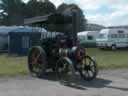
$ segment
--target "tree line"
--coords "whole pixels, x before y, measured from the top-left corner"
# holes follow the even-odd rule
[[[77,5],[73,4],[64,4],[66,3],[61,4],[57,9],[56,7],[53,3],[48,0],[30,0],[26,3],[23,2],[23,0],[1,0],[0,3],[0,25],[4,25],[8,26],[15,25],[23,25],[24,21],[24,19],[28,18],[32,18],[33,17],[46,15],[46,14],[58,12],[58,13],[67,15],[71,15],[71,8],[75,8],[79,10],[79,14],[80,26],[79,31],[82,31],[86,29],[86,27],[87,19],[86,21],[84,14],[83,16],[83,12]],[[70,23],[66,28],[67,31],[71,31],[71,29],[72,25]],[[62,28],[58,27],[58,31],[64,30]]]

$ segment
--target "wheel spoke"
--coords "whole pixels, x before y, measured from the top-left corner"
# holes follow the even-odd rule
[[[88,65],[88,59],[85,58],[85,64]]]
[[[91,69],[90,71],[89,71],[91,76],[89,77],[92,77],[94,73]]]
[[[35,73],[40,73],[41,72],[41,68],[42,68],[40,63],[42,63],[42,61],[41,60],[39,60],[39,58],[41,54],[40,53],[36,53],[35,52],[33,53],[31,58],[32,58],[32,62],[31,62],[33,66],[33,69]],[[40,62],[41,61],[41,62]]]
[[[87,73],[88,78],[90,78],[90,75],[88,70]]]
[[[93,63],[89,66],[92,68],[93,66],[93,69],[95,65]]]
[[[93,64],[92,63],[91,59],[90,61],[89,59],[89,65]]]
[[[46,55],[44,50],[42,50],[44,49],[39,46],[34,46],[30,51],[28,57],[28,66],[31,73],[31,74],[35,74],[35,76],[40,77],[42,77],[44,75],[46,68],[45,70],[46,66]]]
[[[87,62],[85,63],[82,62],[82,70],[80,70],[80,73],[82,77],[86,80],[93,80],[91,79],[95,78],[97,70],[96,69],[95,61],[93,61],[93,59],[91,57],[87,56],[83,58],[83,61]]]
[[[89,70],[93,73],[91,74],[94,74],[94,70]]]
[[[61,58],[60,61],[57,62],[57,66],[58,64],[57,68],[58,72],[57,70],[59,77],[58,75],[59,78],[57,79],[60,79],[62,81],[66,81],[70,82],[72,79],[73,72],[72,71],[72,67],[69,65],[72,65],[72,62],[71,64],[68,58]],[[63,69],[59,71],[60,68],[58,67],[63,67],[60,69]],[[63,66],[58,66],[61,65]]]

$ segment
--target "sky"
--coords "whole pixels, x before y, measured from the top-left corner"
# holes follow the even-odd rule
[[[74,3],[78,5],[83,11],[86,19],[87,19],[89,23],[93,23],[102,25],[107,26],[113,26],[128,25],[128,0],[49,0],[56,5],[57,8],[60,4],[64,3],[68,3],[69,4]]]

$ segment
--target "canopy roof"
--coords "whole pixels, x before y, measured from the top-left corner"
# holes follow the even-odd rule
[[[24,24],[44,24],[42,23],[51,24],[63,24],[72,23],[72,17],[71,16],[67,16],[57,13],[51,14],[53,13],[43,16],[36,17],[32,18],[29,18],[24,20]]]

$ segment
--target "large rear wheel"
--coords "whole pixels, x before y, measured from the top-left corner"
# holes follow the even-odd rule
[[[28,68],[31,74],[40,78],[43,76],[46,70],[46,55],[44,50],[39,46],[35,46],[31,48],[28,56]]]
[[[98,72],[97,65],[95,60],[89,56],[86,56],[82,58],[81,67],[79,71],[82,78],[83,78],[88,81],[93,80],[95,78],[96,78]]]

